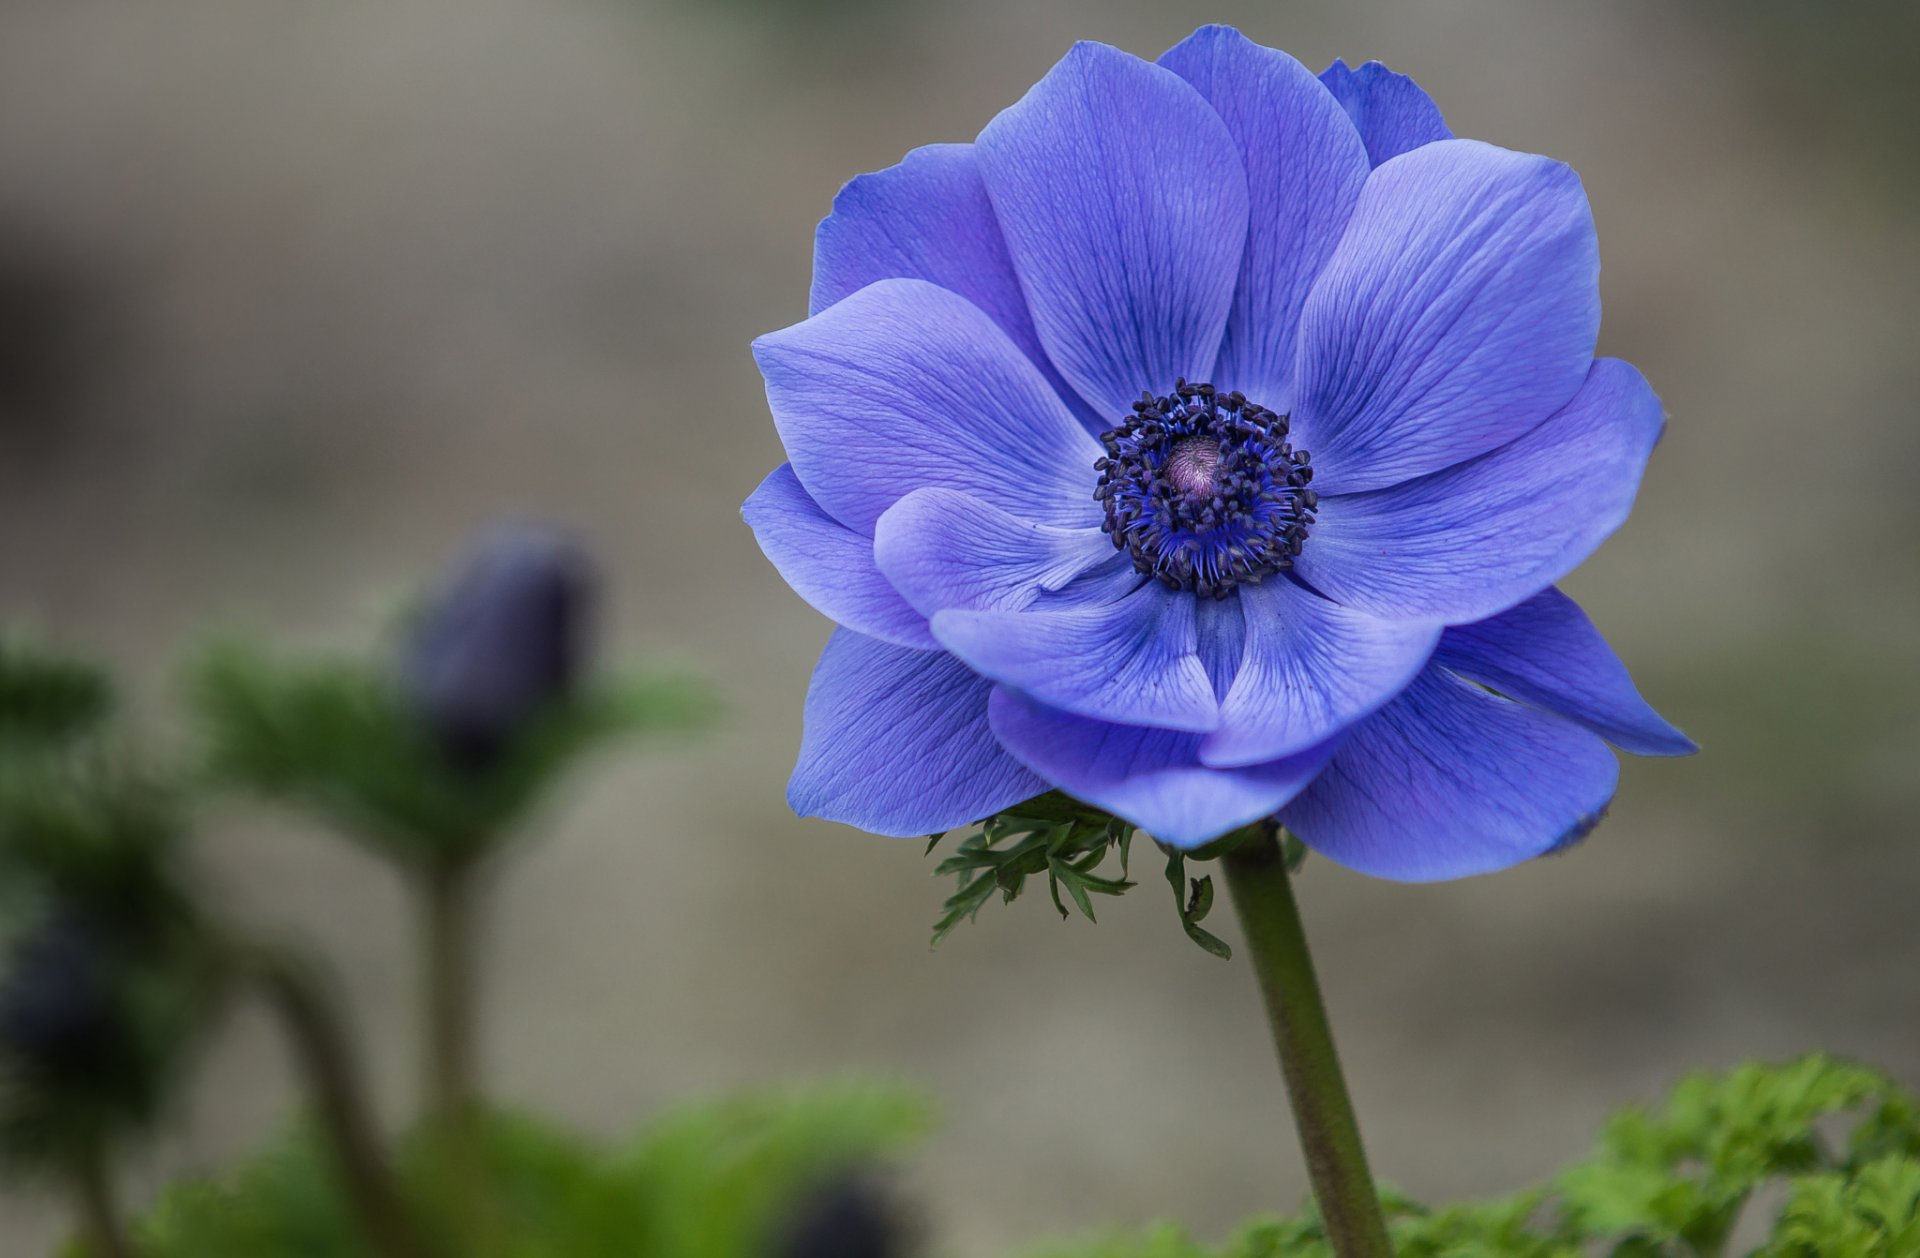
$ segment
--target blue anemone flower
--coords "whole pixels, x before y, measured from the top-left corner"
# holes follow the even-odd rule
[[[745,517],[793,589],[839,624],[814,674],[790,800],[796,810],[892,835],[938,833],[1056,787],[1185,848],[1271,815],[1334,862],[1387,878],[1428,881],[1499,869],[1567,844],[1588,832],[1614,795],[1619,766],[1607,743],[1644,755],[1686,754],[1694,744],[1650,709],[1586,615],[1554,586],[1624,520],[1664,421],[1660,402],[1635,367],[1594,355],[1600,312],[1596,235],[1580,179],[1564,164],[1452,136],[1423,90],[1377,63],[1314,74],[1285,54],[1213,25],[1149,63],[1103,44],[1081,43],[971,144],[932,145],[844,187],[818,233],[810,318],[754,344],[788,460],[746,502]]]

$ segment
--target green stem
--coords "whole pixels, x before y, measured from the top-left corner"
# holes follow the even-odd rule
[[[473,967],[473,864],[455,860],[428,870],[422,879],[424,1019],[423,1093],[429,1123],[452,1135],[463,1133],[475,1096],[474,1067],[475,993]]]
[[[98,1258],[136,1258],[137,1251],[121,1226],[110,1175],[103,1152],[99,1147],[89,1149],[76,1160],[73,1170],[81,1230],[88,1253]]]
[[[373,1120],[350,1044],[318,979],[298,959],[268,950],[254,950],[250,957],[252,975],[283,1024],[291,1046],[301,1060],[343,1186],[370,1245],[379,1258],[422,1258],[430,1252],[400,1199]]]
[[[1332,1037],[1332,1033],[1275,826],[1264,825],[1222,859],[1226,881],[1243,926],[1289,1096],[1314,1194],[1336,1258],[1391,1258],[1393,1252]]]
[[[422,928],[423,1038],[423,1128],[444,1171],[451,1194],[450,1224],[467,1254],[490,1254],[499,1251],[500,1221],[497,1204],[487,1193],[475,1065],[476,1032],[475,911],[485,865],[469,857],[455,857],[426,868],[420,879]]]

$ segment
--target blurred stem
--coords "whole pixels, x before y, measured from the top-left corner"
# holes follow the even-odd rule
[[[344,1188],[374,1253],[383,1258],[422,1258],[430,1252],[402,1202],[383,1150],[348,1039],[318,977],[298,958],[269,949],[255,948],[247,952],[248,970],[282,1022],[292,1048],[301,1061]]]
[[[422,879],[424,1016],[425,1026],[423,1095],[426,1099],[428,1122],[456,1141],[463,1136],[474,1100],[475,997],[473,944],[476,865],[471,860],[451,859],[429,868]]]
[[[1276,826],[1266,822],[1222,858],[1226,881],[1245,933],[1318,1207],[1336,1258],[1391,1258],[1393,1253],[1312,962]]]
[[[81,1229],[89,1253],[99,1258],[136,1258],[137,1251],[122,1228],[104,1150],[96,1143],[77,1158],[73,1169]]]
[[[499,1243],[496,1204],[486,1195],[474,1065],[476,1020],[475,952],[477,899],[482,886],[483,862],[463,854],[427,867],[420,879],[422,923],[422,980],[424,988],[423,1129],[441,1161],[453,1196],[451,1222],[466,1254],[496,1253]]]

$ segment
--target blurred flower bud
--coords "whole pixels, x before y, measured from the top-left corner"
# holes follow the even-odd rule
[[[129,1040],[115,992],[113,945],[97,924],[70,907],[61,905],[16,941],[0,984],[0,1058],[12,1059],[26,1075],[42,1082],[81,1083],[115,1073]]]
[[[869,1182],[857,1178],[835,1181],[805,1199],[775,1252],[778,1258],[900,1258],[907,1250],[903,1227],[888,1198]]]
[[[492,766],[534,718],[571,695],[583,669],[595,581],[585,555],[572,540],[552,530],[518,524],[504,528],[488,537],[446,590],[426,611],[407,642],[401,677],[405,700],[422,720],[449,762],[466,771],[481,772]]]

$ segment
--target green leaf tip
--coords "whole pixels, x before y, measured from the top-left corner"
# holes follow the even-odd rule
[[[1223,960],[1230,960],[1233,954],[1229,944],[1198,925],[1212,910],[1216,896],[1211,875],[1189,880],[1186,874],[1186,864],[1191,855],[1179,849],[1166,848],[1167,858],[1165,876],[1174,893],[1176,909],[1184,932],[1191,941],[1207,953]]]

